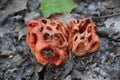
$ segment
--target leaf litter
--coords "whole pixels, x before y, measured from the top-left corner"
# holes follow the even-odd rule
[[[119,15],[109,16],[105,16],[108,15],[113,15],[115,12],[119,14],[119,4],[117,1],[111,0],[102,0],[98,1],[92,0],[91,1],[85,0],[74,0],[79,3],[78,4],[77,8],[72,11],[72,14],[76,14],[80,16],[80,18],[83,18],[88,17],[93,19],[94,21],[99,27],[97,32],[99,33],[101,43],[100,48],[98,51],[92,54],[89,54],[83,57],[71,56],[69,60],[62,65],[58,67],[56,67],[53,65],[49,65],[43,66],[39,64],[31,53],[26,44],[25,39],[25,33],[21,31],[23,30],[14,31],[18,26],[22,27],[20,29],[26,24],[27,20],[25,22],[24,18],[25,14],[30,14],[29,10],[31,10],[35,12],[39,11],[35,5],[35,7],[31,5],[30,5],[26,7],[30,7],[33,9],[25,10],[21,10],[26,8],[23,5],[23,8],[17,11],[10,13],[12,15],[8,15],[0,26],[0,79],[3,80],[54,80],[88,80],[86,79],[95,80],[119,80],[120,78],[120,35],[119,28],[120,30],[119,23],[120,23],[119,18],[120,20]],[[16,16],[21,16],[21,18],[16,18]],[[38,18],[43,14],[39,13],[40,16]]]

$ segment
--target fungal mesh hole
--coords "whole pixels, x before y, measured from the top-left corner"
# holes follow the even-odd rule
[[[56,30],[62,31],[62,29],[60,25],[61,24],[57,24]]]
[[[36,22],[32,22],[27,26],[30,27],[34,27],[38,25],[38,23]]]
[[[58,34],[60,35],[60,38],[61,42],[65,42],[65,40],[62,34]]]
[[[77,20],[77,23],[79,23],[79,20]]]
[[[92,30],[92,26],[88,26],[87,32],[90,33]]]
[[[94,26],[95,32],[97,30],[97,26]]]
[[[36,47],[35,46],[37,42],[37,35],[33,33],[32,33],[30,37],[30,40],[32,47]]]
[[[78,30],[73,30],[73,35],[74,35],[78,33]]]
[[[42,50],[42,53],[45,58],[51,58],[55,56],[55,54],[53,50],[49,48],[46,48]]]
[[[85,31],[85,27],[83,27],[78,31],[81,33],[83,33]]]
[[[77,49],[76,47],[77,52],[83,52],[84,50],[84,43],[80,43],[77,47]]]
[[[42,51],[42,54],[47,61],[49,62],[53,62],[58,60],[59,59],[59,55],[54,52],[53,49],[48,48],[44,48]]]
[[[57,24],[55,22],[51,22],[50,24],[51,26],[55,26]]]
[[[47,24],[47,20],[43,19],[42,20],[41,19],[42,23]]]
[[[75,42],[78,38],[78,37],[77,35],[74,39]]]
[[[94,48],[98,43],[99,42],[94,42],[91,47]]]
[[[55,37],[59,38],[59,37],[58,33],[55,33],[54,36]]]
[[[81,24],[83,27],[85,25],[86,21],[82,21]]]
[[[90,42],[92,40],[92,36],[91,34],[88,38],[88,42]]]
[[[85,32],[86,29],[89,23],[89,21],[83,21],[79,27],[79,32],[81,33]]]
[[[83,36],[79,39],[85,39],[85,37]]]
[[[42,32],[43,31],[43,27],[41,27],[39,31]]]
[[[58,40],[60,45],[63,45],[65,41],[64,36],[62,34],[56,33],[54,35],[54,38],[55,36]]]
[[[61,40],[59,41],[60,45],[63,45],[63,42]]]
[[[47,26],[47,28],[46,26],[47,30],[52,31],[52,30],[51,26]]]
[[[54,37],[50,35],[51,34],[45,33],[43,36],[44,40],[52,39]]]

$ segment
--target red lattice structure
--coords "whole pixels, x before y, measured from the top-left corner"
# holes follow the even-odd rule
[[[70,32],[69,37],[69,48],[72,49],[73,54],[77,55],[78,56],[83,56],[87,54],[87,53],[91,53],[97,51],[99,47],[100,43],[98,35],[96,33],[97,26],[93,23],[91,19],[85,18],[84,19],[76,20],[72,20],[70,23],[70,25],[69,34]]]
[[[28,29],[27,32],[26,41],[28,46],[31,50],[32,52],[35,56],[38,62],[39,62],[44,65],[48,63],[53,64],[54,64],[57,66],[58,66],[67,60],[69,55],[68,52],[70,50],[71,50],[73,54],[79,56],[83,56],[87,54],[87,53],[91,53],[97,51],[100,45],[100,43],[98,35],[96,33],[97,26],[92,22],[92,20],[87,18],[78,20],[71,20],[70,23],[70,27],[69,27],[63,22],[57,19],[47,19],[43,18],[45,19],[31,20],[29,21],[27,25]]]
[[[27,26],[28,28],[26,40],[27,43],[29,48],[30,48],[32,52],[35,56],[38,61],[39,62],[44,65],[48,63],[55,64],[57,66],[64,62],[68,59],[68,40],[67,42],[68,36],[68,29],[66,24],[61,21],[57,19],[40,19],[36,20],[32,20],[28,22]]]

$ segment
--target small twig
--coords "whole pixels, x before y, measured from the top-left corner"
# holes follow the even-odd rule
[[[1,53],[0,52],[0,56],[9,56],[15,54],[15,51],[5,51]]]
[[[94,18],[105,18],[110,17],[119,16],[120,14],[120,13],[116,13],[116,14],[105,15],[105,16],[93,17]]]

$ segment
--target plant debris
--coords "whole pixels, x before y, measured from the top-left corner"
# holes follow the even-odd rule
[[[79,57],[74,55],[72,55],[72,51],[71,50],[67,53],[69,53],[69,59],[57,67],[55,65],[48,63],[44,66],[37,62],[36,58],[34,56],[30,51],[26,43],[26,34],[22,35],[18,35],[20,31],[22,34],[23,32],[19,30],[24,28],[25,24],[31,19],[38,19],[43,17],[39,8],[41,5],[41,0],[10,0],[1,0],[0,3],[0,17],[1,15],[0,22],[0,80],[119,80],[120,78],[120,37],[119,26],[120,1],[118,0],[74,0],[77,4],[76,8],[70,12],[68,16],[64,15],[60,17],[62,21],[64,21],[69,27],[69,21],[71,20],[85,18],[89,18],[93,20],[98,27],[97,31],[96,31],[99,37],[100,41],[100,47],[97,51],[92,54],[86,54],[86,56]],[[13,7],[8,9],[9,6],[13,6],[16,5],[16,7]],[[47,37],[51,39],[53,37],[47,35]],[[2,55],[5,51],[6,56],[2,56]],[[7,53],[10,51],[10,54]]]

